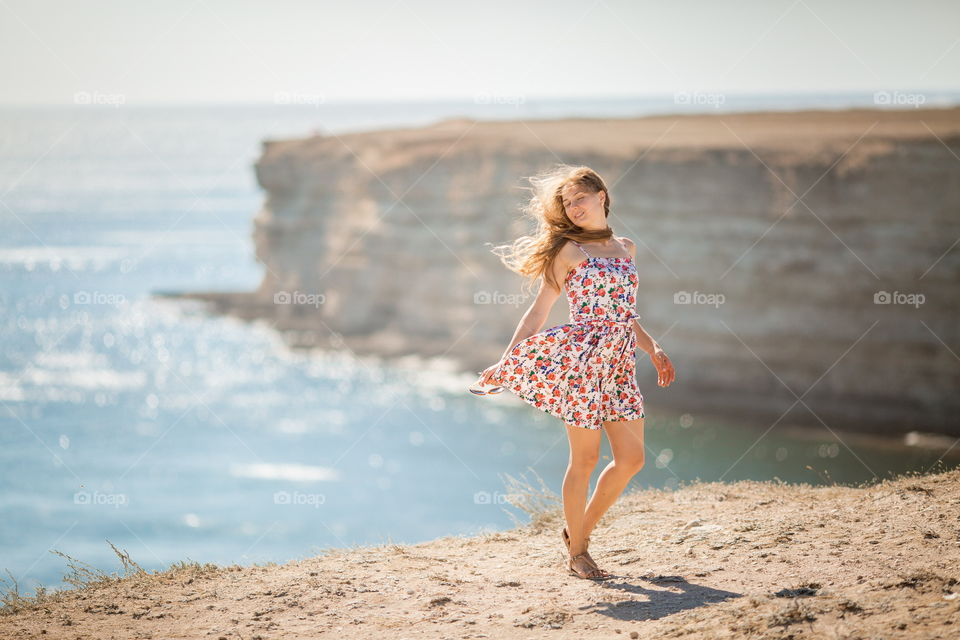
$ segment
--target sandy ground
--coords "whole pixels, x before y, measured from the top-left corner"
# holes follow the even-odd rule
[[[626,495],[610,510],[592,536],[591,550],[600,565],[616,575],[604,583],[580,579],[565,572],[557,511],[538,515],[529,526],[479,537],[449,537],[415,545],[391,545],[340,550],[285,565],[242,567],[187,566],[158,573],[141,573],[58,594],[41,605],[24,602],[0,616],[0,638],[199,638],[260,639],[301,638],[675,638],[960,638],[960,469],[927,476],[904,476],[865,487],[792,486],[777,482],[693,483],[672,491],[647,490]]]

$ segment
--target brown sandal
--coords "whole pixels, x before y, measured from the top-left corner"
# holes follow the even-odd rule
[[[580,578],[594,580],[606,580],[613,576],[597,566],[587,552],[570,557],[568,561],[568,569],[570,573]],[[589,563],[590,568],[582,573],[573,567],[574,563],[582,558]],[[599,572],[601,575],[590,575]]]

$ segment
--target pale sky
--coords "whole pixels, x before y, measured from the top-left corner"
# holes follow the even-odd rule
[[[454,0],[315,1],[303,0],[0,0],[0,104],[71,104],[78,92],[123,96],[124,104],[240,102],[275,102],[278,95],[320,97],[327,102],[358,100],[474,99],[479,95],[526,98],[633,96],[691,91],[739,93],[960,90],[960,2],[948,0],[890,1],[807,0],[683,1],[578,0],[458,2]]]

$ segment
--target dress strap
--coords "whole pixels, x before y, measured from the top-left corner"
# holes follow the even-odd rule
[[[571,241],[588,257],[592,257],[583,247],[583,246],[575,241]]]

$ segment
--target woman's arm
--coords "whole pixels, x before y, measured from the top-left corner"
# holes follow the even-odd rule
[[[632,322],[632,327],[637,337],[637,347],[647,353],[658,373],[658,385],[665,387],[676,379],[674,368],[671,361],[662,348],[644,329],[636,318]],[[636,245],[627,238],[622,238],[631,254],[635,261]]]
[[[644,329],[640,324],[638,320],[634,319],[633,324],[634,331],[637,336],[637,347],[645,352],[652,357],[657,350],[662,351],[661,347]]]
[[[672,362],[658,343],[643,329],[638,320],[634,319],[633,324],[633,329],[637,336],[637,346],[648,354],[654,367],[658,373],[658,384],[662,387],[668,387],[676,378],[675,371]]]
[[[505,359],[516,344],[525,339],[539,332],[546,320],[546,315],[536,309],[538,303],[535,301],[534,303],[522,317],[509,343],[501,357],[501,360]]]
[[[496,384],[500,382],[492,377],[507,358],[516,344],[540,331],[549,316],[550,311],[562,292],[563,283],[567,273],[572,266],[574,257],[570,250],[572,246],[568,243],[556,256],[551,266],[552,272],[556,282],[560,283],[561,289],[555,289],[541,277],[540,288],[534,301],[530,307],[525,313],[513,335],[507,348],[497,363],[480,372],[480,383],[485,384]]]
[[[541,279],[540,288],[534,301],[521,319],[507,347],[502,356],[501,360],[507,357],[514,346],[519,342],[539,332],[546,321],[553,306],[559,298],[561,291],[547,284],[545,280]],[[553,263],[552,270],[557,282],[562,282],[565,275],[567,261],[562,250]]]

